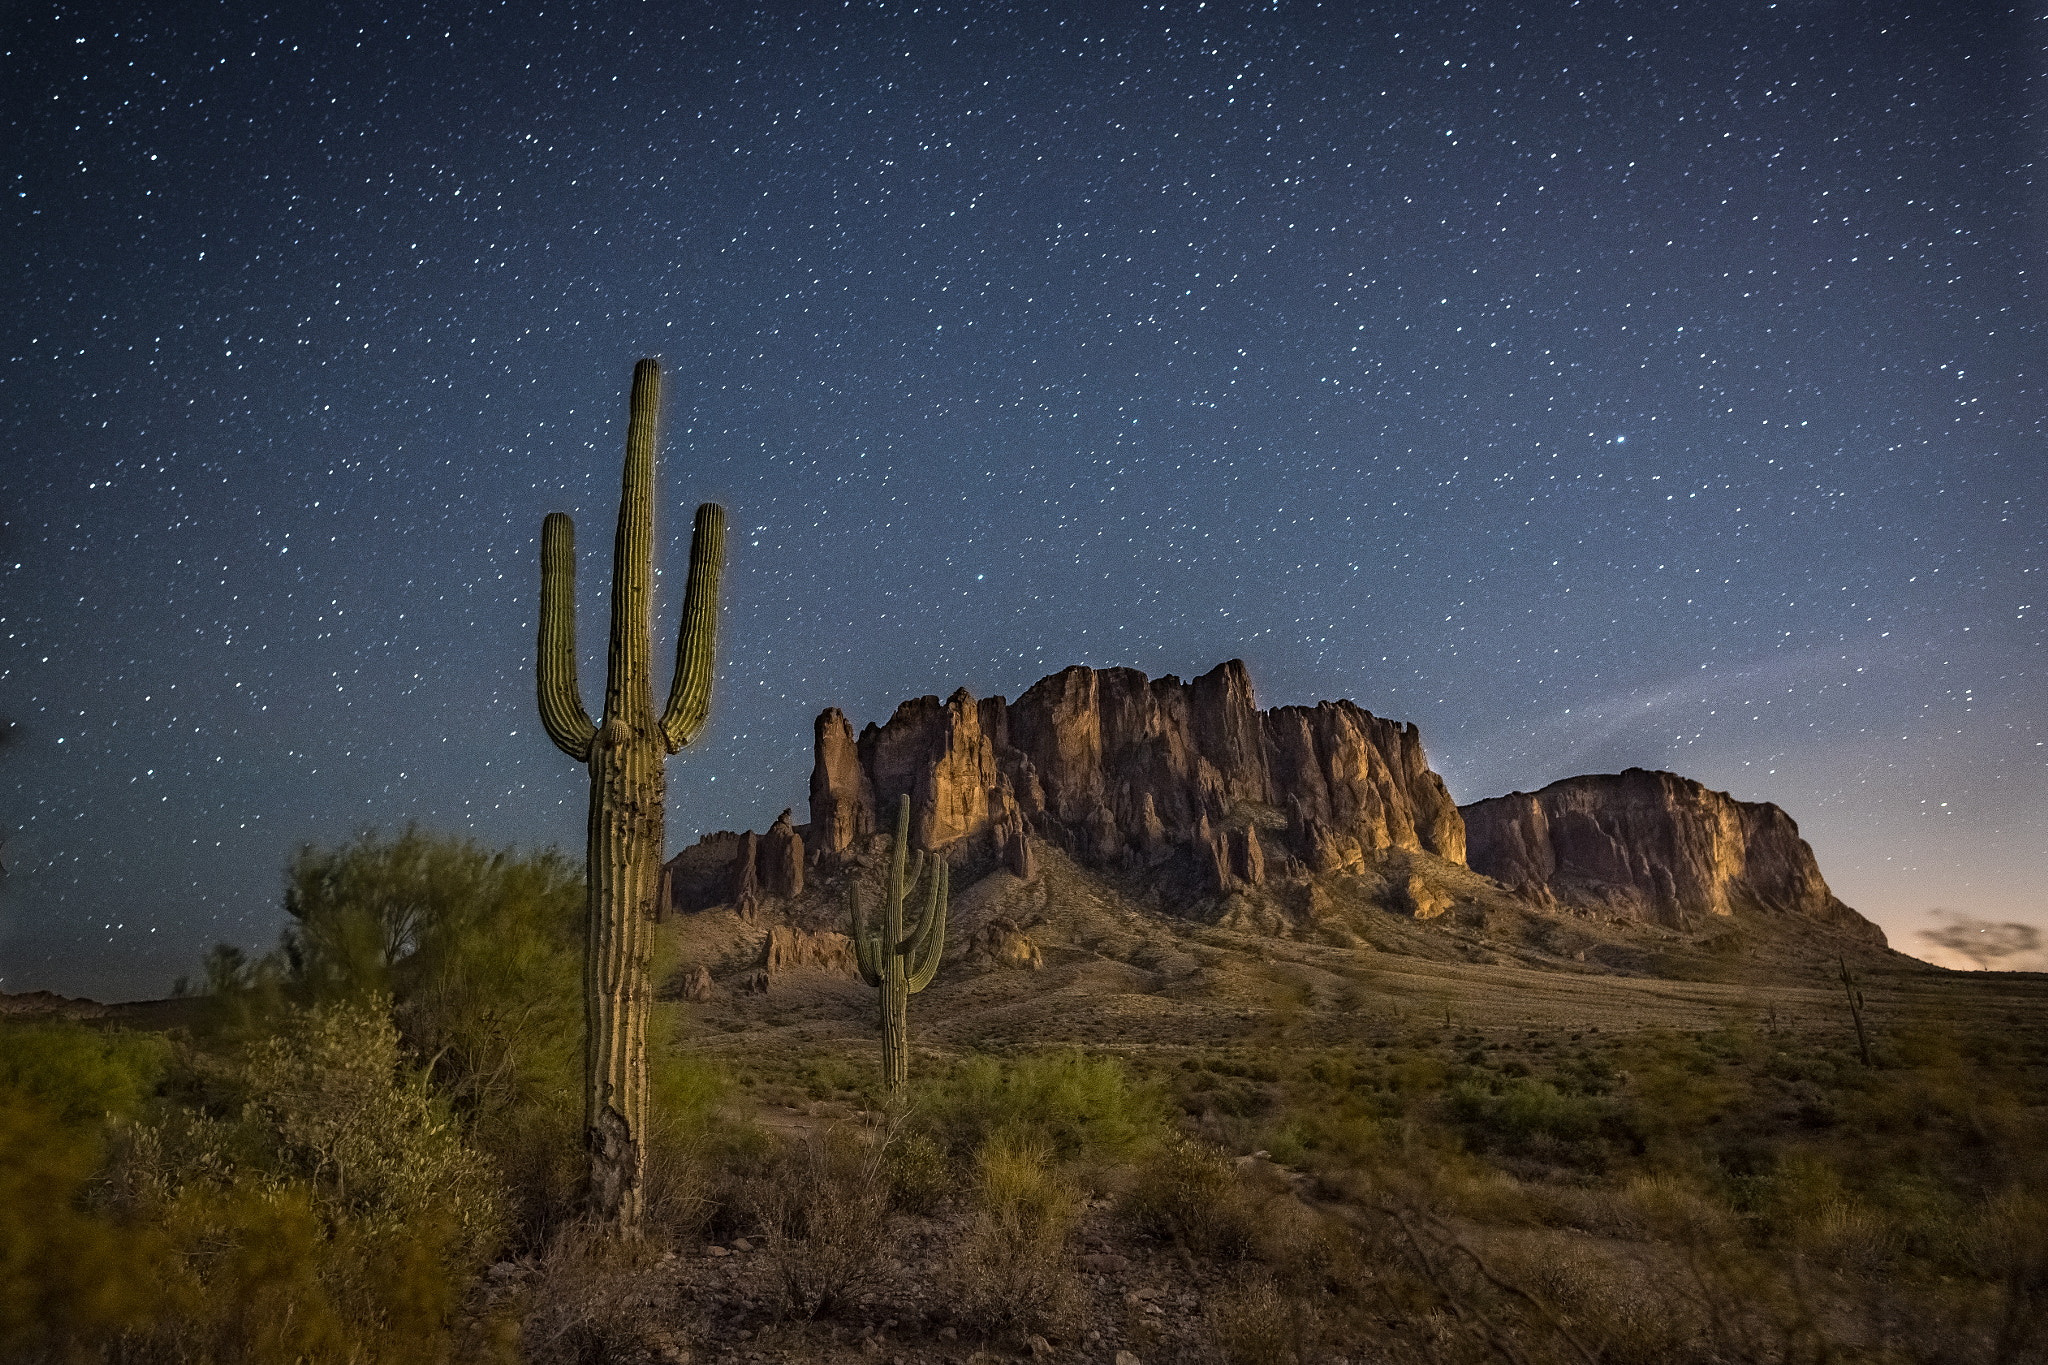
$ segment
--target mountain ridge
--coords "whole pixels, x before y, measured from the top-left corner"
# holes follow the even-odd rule
[[[1017,698],[929,695],[900,702],[886,722],[855,729],[837,706],[816,716],[809,823],[798,826],[786,810],[767,835],[715,833],[671,858],[660,895],[662,912],[796,897],[807,869],[827,878],[854,862],[881,830],[876,812],[901,792],[912,797],[912,841],[976,870],[997,865],[1028,881],[1037,849],[1056,848],[1086,869],[1140,879],[1172,913],[1292,934],[1317,921],[1317,908],[1364,899],[1384,909],[1429,920],[1459,906],[1616,920],[1690,932],[1752,912],[1882,948],[1884,933],[1833,895],[1791,817],[1771,802],[1740,802],[1681,775],[1640,769],[1562,778],[1534,794],[1517,792],[1457,806],[1428,761],[1417,726],[1379,717],[1346,699],[1260,709],[1247,667],[1234,658],[1191,680],[1075,665],[1044,677]]]

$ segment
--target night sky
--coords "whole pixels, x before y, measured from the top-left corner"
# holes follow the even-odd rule
[[[920,693],[1010,694],[1070,662],[1190,675],[1243,656],[1267,705],[1341,697],[1414,723],[1459,801],[1631,765],[1668,768],[1795,816],[1835,890],[1914,952],[1932,911],[2048,926],[2043,354],[2040,23],[2003,4],[1161,5],[325,5],[7,6],[4,29],[7,308],[0,315],[0,829],[0,990],[159,995],[217,939],[270,947],[291,851],[413,821],[487,842],[581,848],[587,779],[539,730],[532,681],[540,520],[560,508],[578,520],[584,694],[598,704],[627,387],[638,356],[665,362],[657,689],[664,690],[695,503],[730,509],[719,688],[708,734],[670,765],[669,845],[806,811],[812,717],[829,703],[861,723]]]

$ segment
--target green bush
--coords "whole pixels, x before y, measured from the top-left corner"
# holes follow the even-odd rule
[[[282,938],[291,991],[306,1003],[388,997],[405,1045],[429,1063],[434,1081],[464,1113],[485,1119],[520,1105],[559,1103],[564,1088],[573,1093],[580,1060],[581,924],[585,909],[583,876],[569,861],[553,851],[521,856],[410,828],[393,840],[366,835],[339,849],[304,848],[289,868],[285,908],[293,921]]]
[[[311,1358],[415,1359],[445,1343],[456,1298],[500,1238],[501,1206],[494,1172],[420,1073],[404,1064],[397,1033],[381,1000],[287,1010],[274,1021],[276,1031],[222,1053],[194,1052],[182,1059],[184,1088],[198,1103],[171,1108],[135,1132],[114,1173],[123,1203],[166,1238],[174,1260],[159,1286],[162,1302],[148,1329],[130,1335],[140,1357],[229,1361]]]
[[[303,1180],[313,1191],[329,1222],[398,1229],[430,1218],[449,1222],[456,1238],[449,1251],[455,1264],[475,1261],[491,1248],[499,1231],[494,1172],[466,1142],[445,1105],[430,1091],[425,1074],[403,1066],[397,1032],[380,1000],[289,1012],[277,1034],[251,1044],[225,1066],[212,1068],[212,1078],[239,1108],[238,1122],[266,1152],[267,1173]]]
[[[1567,1143],[1585,1142],[1597,1136],[1608,1111],[1599,1101],[1565,1095],[1547,1081],[1523,1078],[1507,1082],[1496,1095],[1487,1086],[1461,1081],[1449,1094],[1448,1103],[1451,1114],[1482,1136],[1522,1145],[1539,1134]]]
[[[80,1086],[68,1086],[56,1065],[64,1050],[44,1049],[35,1058],[36,1089],[0,1081],[0,1357],[28,1360],[45,1351],[61,1358],[66,1346],[97,1339],[148,1318],[158,1301],[153,1285],[163,1251],[159,1238],[118,1228],[84,1208],[90,1181],[99,1166],[102,1147],[99,1132],[48,1092],[98,1094],[90,1082],[108,1080],[97,1059],[79,1055],[89,1065]],[[7,1030],[8,1044],[22,1040],[20,1032]]]
[[[286,909],[291,918],[277,956],[253,968],[209,962],[209,990],[214,998],[260,998],[264,971],[279,977],[279,996],[312,1005],[388,999],[398,1037],[501,1175],[505,1223],[518,1250],[537,1249],[574,1209],[584,1171],[581,1149],[581,932],[585,903],[582,871],[553,850],[524,856],[410,828],[392,839],[366,833],[341,848],[304,847],[287,872]],[[704,1126],[706,1082],[699,1069],[664,1067],[665,1054],[656,1050],[651,1082],[658,1123],[648,1137],[650,1194],[661,1222],[687,1221],[701,1200],[685,1150]],[[274,1024],[259,1013],[260,1027],[233,1036],[252,1037]]]
[[[213,1051],[56,1025],[7,1031],[0,1093],[0,1345],[11,1359],[116,1358],[127,1361],[418,1360],[444,1353],[456,1298],[498,1236],[493,1176],[419,1073],[402,1066],[398,1038],[380,1001],[279,1013],[274,1032]]]
[[[985,1055],[965,1058],[918,1095],[915,1108],[939,1140],[958,1157],[976,1153],[997,1138],[1043,1146],[1055,1161],[1125,1157],[1134,1153],[1165,1132],[1165,1106],[1156,1088],[1134,1086],[1122,1062],[1068,1051],[1005,1062]]]
[[[0,1025],[0,1085],[50,1108],[62,1125],[90,1127],[110,1117],[132,1118],[157,1087],[170,1054],[168,1042],[160,1036],[96,1030],[68,1021],[40,1021]]]
[[[923,1214],[932,1212],[954,1186],[953,1167],[944,1148],[928,1133],[914,1129],[902,1133],[887,1147],[886,1160],[889,1185],[894,1206],[907,1212]]]
[[[720,1156],[747,1137],[717,1121],[731,1081],[722,1066],[685,1051],[655,1047],[649,1054],[650,1104],[645,1146],[646,1232],[676,1238],[696,1234],[712,1212],[711,1169]],[[657,1007],[651,1033],[673,1037],[675,1030],[665,1019],[670,1007]],[[575,1183],[582,1179],[584,1164],[576,1160],[569,1171]],[[570,1155],[580,1156],[580,1141],[567,1143]],[[560,1112],[565,1120],[573,1114],[566,1102]],[[553,1207],[561,1210],[572,1205],[559,1199]],[[577,1186],[573,1182],[566,1191],[572,1199]],[[572,1111],[580,1122],[580,1107]]]

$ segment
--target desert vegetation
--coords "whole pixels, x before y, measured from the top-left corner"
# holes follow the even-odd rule
[[[1340,989],[1300,965],[1206,943],[1189,979],[1214,983],[1233,972],[1261,994],[1234,1032],[1044,1044],[986,1023],[919,1043],[908,1089],[892,1100],[867,989],[859,1032],[822,1032],[797,1003],[652,1003],[645,1216],[638,1243],[608,1237],[582,1197],[582,877],[559,856],[497,853],[415,831],[305,852],[289,870],[284,942],[261,960],[216,949],[167,1032],[51,1019],[7,1023],[0,1048],[0,1356],[25,1361],[1103,1360],[1252,1362],[2023,1361],[2048,1350],[2047,1042],[2039,1012],[1923,993],[1910,1009],[1866,966],[1853,1017],[1840,983],[1816,972],[1809,1009],[1749,998],[1701,1028],[1673,1014],[1623,1026],[1512,1023],[1363,972]],[[654,934],[654,980],[677,974],[678,932]]]

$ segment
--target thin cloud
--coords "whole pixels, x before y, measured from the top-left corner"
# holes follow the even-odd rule
[[[1916,930],[1916,937],[1930,949],[1923,955],[1940,965],[1964,969],[2010,971],[2048,971],[2048,952],[2039,928],[2025,923],[1987,921],[1967,914],[1936,908],[1927,913],[1941,922],[1936,928]]]

